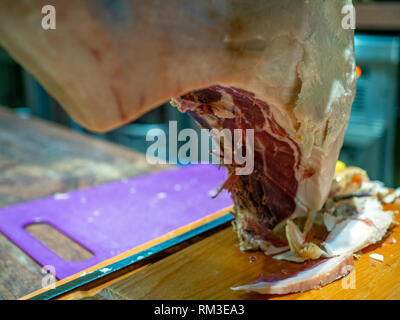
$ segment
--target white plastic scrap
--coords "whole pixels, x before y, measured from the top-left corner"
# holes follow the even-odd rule
[[[377,260],[383,262],[384,260],[384,259],[383,255],[375,253],[373,253],[369,255],[369,257],[375,260]]]

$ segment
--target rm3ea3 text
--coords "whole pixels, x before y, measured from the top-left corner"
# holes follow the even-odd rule
[[[154,312],[155,315],[171,315],[180,316],[184,318],[188,315],[242,315],[245,313],[245,309],[244,305],[226,304],[200,304],[194,307],[184,306],[170,306],[162,304],[159,306],[155,307]]]

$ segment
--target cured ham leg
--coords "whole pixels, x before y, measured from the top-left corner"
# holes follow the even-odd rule
[[[76,120],[89,129],[96,131],[106,131],[128,122],[173,97],[177,98],[181,109],[189,111],[203,125],[218,129],[255,129],[254,172],[231,180],[229,184],[235,204],[236,226],[243,249],[256,249],[262,243],[272,243],[277,248],[272,231],[282,225],[289,218],[293,219],[321,208],[327,197],[349,116],[355,90],[355,69],[353,39],[354,30],[342,28],[342,7],[352,3],[346,0],[319,1],[293,0],[265,0],[243,1],[236,0],[194,1],[182,0],[160,1],[125,0],[105,1],[58,0],[52,1],[57,13],[56,30],[42,30],[42,9],[49,1],[1,0],[0,5],[0,42],[25,68],[29,70]]]

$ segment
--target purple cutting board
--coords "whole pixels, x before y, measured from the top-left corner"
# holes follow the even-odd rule
[[[0,231],[2,232],[40,264],[54,266],[57,278],[62,279],[123,252],[124,252],[232,205],[229,195],[225,190],[215,199],[211,197],[215,192],[215,188],[221,185],[227,177],[226,169],[204,164],[187,166],[107,184],[72,192],[63,197],[50,197],[0,209]],[[63,259],[24,229],[28,225],[33,223],[47,223],[56,228],[93,253],[93,257],[84,261],[70,262]]]

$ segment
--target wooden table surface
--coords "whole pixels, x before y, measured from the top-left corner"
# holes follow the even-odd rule
[[[58,192],[66,192],[161,170],[168,167],[148,164],[144,155],[105,141],[91,137],[48,122],[33,118],[23,119],[9,109],[0,107],[0,208],[51,195]],[[0,299],[15,299],[41,288],[43,275],[39,265],[0,232],[0,295]],[[47,237],[50,237],[57,252],[67,256],[77,256],[86,254],[82,250],[65,245],[65,240],[54,234],[46,232]]]

